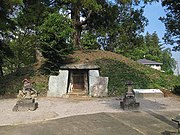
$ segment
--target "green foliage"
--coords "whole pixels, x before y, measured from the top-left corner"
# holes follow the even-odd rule
[[[148,32],[145,37],[145,43],[146,47],[144,48],[145,56],[147,59],[159,62],[162,62],[163,63],[162,68],[166,73],[173,74],[173,70],[175,67],[175,61],[172,57],[171,50],[169,48],[165,49],[161,46],[163,45],[159,43],[159,39],[156,33],[153,33],[151,36]]]
[[[176,68],[176,63],[174,59],[172,58],[171,49],[167,48],[168,49],[164,49],[162,52],[161,57],[163,65],[162,66],[162,71],[163,69],[166,73],[170,74],[173,74],[174,73],[173,70],[174,69]]]
[[[80,49],[83,48],[83,44],[82,46],[80,39],[81,41],[81,33],[83,28],[87,23],[88,19],[91,17],[91,13],[93,12],[97,12],[101,9],[101,5],[98,4],[96,0],[66,0],[60,1],[59,0],[55,1],[56,4],[51,5],[54,6],[54,5],[59,8],[64,10],[65,9],[66,9],[66,13],[71,16],[72,26],[74,29],[75,30],[73,34],[73,40],[74,48]],[[80,19],[83,18],[83,20]]]
[[[32,82],[36,82],[34,83],[33,84],[33,88],[38,91],[38,92],[41,96],[45,93],[47,92],[48,84],[48,80],[49,76],[43,75],[39,73],[40,69],[38,69],[37,70],[36,65],[27,65],[29,66],[19,68],[18,70],[14,72],[4,76],[4,78],[0,79],[0,95],[4,95],[4,94],[8,96],[9,95],[15,97],[16,97],[19,90],[22,90],[23,86],[23,82],[22,81],[26,78],[27,78]]]
[[[52,70],[59,70],[59,66],[64,62],[65,62],[66,57],[70,52],[71,54],[73,47],[72,49],[71,37],[73,30],[70,26],[71,25],[71,21],[67,18],[63,16],[58,13],[53,13],[55,14],[50,14],[48,18],[45,21],[40,27],[39,29],[40,33],[39,36],[40,40],[39,42],[42,53],[45,59],[46,57],[47,61],[47,66],[49,67],[45,67],[49,70],[50,73],[51,71]]]
[[[2,1],[1,5],[3,9],[3,14],[1,18],[0,16],[0,20],[4,20],[0,22],[0,24],[5,24],[5,28],[4,25],[0,25],[0,32],[1,35],[4,39],[4,41],[8,47],[13,53],[13,57],[8,57],[3,51],[3,60],[2,58],[3,63],[2,68],[4,72],[4,74],[7,74],[13,72],[26,65],[31,64],[36,61],[35,60],[35,51],[37,48],[37,26],[39,26],[42,22],[46,15],[47,17],[48,9],[49,9],[42,1],[42,0],[31,1],[13,0],[9,0],[5,1]],[[2,29],[3,31],[2,33],[1,31]]]
[[[20,68],[33,63],[35,62],[35,46],[34,41],[35,43],[36,39],[35,35],[29,35],[20,31],[16,30],[16,32],[15,34],[17,38],[15,38],[8,43],[10,48],[11,49],[13,53],[13,57],[7,57],[5,62],[4,63],[3,68],[4,66],[4,73],[6,74],[11,73],[19,69]]]
[[[144,29],[147,24],[147,20],[143,15],[143,9],[138,10],[132,9],[134,8],[127,6],[129,5],[123,5],[119,7],[119,15],[122,17],[118,17],[117,20],[117,27],[115,27],[114,31],[109,34],[108,42],[107,47],[108,50],[114,51],[123,55],[126,55],[131,54],[131,51],[142,44],[143,44],[143,39],[140,33],[144,31]]]
[[[82,35],[81,44],[83,44],[85,50],[86,49],[92,49],[93,50],[101,48],[99,47],[101,46],[97,43],[97,39],[96,35],[94,35],[91,33],[86,33]]]
[[[163,0],[162,3],[162,5],[165,9],[166,13],[166,17],[161,17],[160,20],[164,23],[166,28],[166,32],[164,36],[164,39],[167,44],[175,45],[174,49],[179,51],[180,49],[180,18],[179,20],[180,12],[180,1],[178,0]]]
[[[9,38],[10,34],[10,30],[13,30],[15,27],[15,23],[13,19],[11,17],[13,14],[14,9],[13,11],[13,9],[16,5],[21,4],[22,1],[20,0],[1,0],[0,3],[0,78],[3,77],[4,73],[3,72],[3,66],[2,68],[4,61],[4,59],[10,56],[11,55],[12,55],[12,52],[7,44],[6,45],[5,39],[8,38]],[[11,53],[9,53],[10,51]]]
[[[30,33],[30,30],[32,35],[34,30],[34,32],[37,32],[37,27],[42,24],[45,18],[47,17],[51,10],[50,7],[48,7],[45,3],[45,1],[41,0],[28,0],[26,1],[25,1],[23,5],[20,7],[19,8],[19,12],[17,13],[17,17],[16,19],[18,26],[21,30],[29,30]]]
[[[172,57],[171,51],[169,48],[165,49],[162,46],[162,44],[160,44],[159,39],[156,33],[155,32],[152,34],[146,33],[145,37],[140,37],[142,38],[138,40],[140,41],[133,41],[132,44],[134,44],[135,46],[130,49],[130,46],[125,44],[126,42],[123,41],[122,43],[124,43],[124,47],[120,48],[116,48],[115,51],[117,53],[123,54],[125,56],[134,59],[132,60],[136,60],[141,59],[145,57],[146,59],[163,63],[162,68],[165,72],[169,74],[173,74],[173,70],[175,67],[175,61]],[[136,42],[140,44],[138,45],[136,45],[135,44]],[[128,39],[131,41],[133,40]],[[126,39],[125,37],[124,39]]]
[[[36,83],[33,87],[37,92],[37,93],[42,95],[42,94],[46,93],[48,88],[46,87],[48,87],[46,83],[43,82],[40,82]]]
[[[173,90],[174,93],[180,95],[180,85],[176,86],[175,87]]]
[[[9,29],[14,28],[14,24],[13,19],[9,16],[12,15],[14,10],[13,9],[15,6],[22,3],[22,0],[1,0],[0,3],[0,10],[1,8],[0,13],[0,35],[3,36],[6,34]]]
[[[99,10],[101,7],[102,6],[98,5],[96,0],[63,0],[64,2],[74,4],[78,4],[78,6],[84,7],[84,8],[92,10]]]
[[[116,60],[110,59],[99,59],[101,60],[96,60],[95,63],[96,64],[100,66],[100,72],[101,76],[104,76],[109,77],[109,83],[108,85],[109,95],[120,95],[126,91],[127,90],[127,86],[125,86],[126,81],[128,81],[129,80],[134,82],[134,88],[156,88],[160,89],[163,88],[170,89],[174,87],[175,85],[180,84],[178,81],[177,77],[170,75],[165,74],[147,67],[142,67],[141,65],[133,63],[127,62],[121,62]]]
[[[132,4],[137,5],[141,3],[139,2],[144,2],[142,3],[146,4],[154,2],[158,2],[160,0],[115,0],[121,4],[125,4],[132,3],[130,4],[134,3]]]

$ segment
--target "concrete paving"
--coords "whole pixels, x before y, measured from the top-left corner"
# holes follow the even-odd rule
[[[0,135],[171,135],[171,134],[175,135],[177,131],[177,125],[171,121],[171,118],[174,117],[180,113],[180,111],[153,111],[147,110],[149,111],[128,111],[112,113],[101,113],[82,115],[74,116],[52,120],[31,123],[27,124],[15,125],[4,126],[0,126]]]

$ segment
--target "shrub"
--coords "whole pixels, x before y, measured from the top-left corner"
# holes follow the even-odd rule
[[[180,95],[180,85],[176,85],[173,90],[174,93]]]

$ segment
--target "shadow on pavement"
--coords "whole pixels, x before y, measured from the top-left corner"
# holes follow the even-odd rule
[[[160,134],[165,135],[178,135],[178,133],[176,132],[169,131],[165,131]]]
[[[146,111],[147,110],[162,110],[166,109],[167,105],[163,104],[160,103],[156,101],[156,98],[154,101],[146,99],[137,99],[136,101],[140,103],[140,106],[138,110]],[[118,109],[122,110],[121,106],[120,108],[120,103],[121,99],[119,98],[112,98],[114,99],[104,100],[98,100],[103,103],[100,104],[104,104],[113,109]]]
[[[145,112],[156,118],[169,125],[175,128],[177,128],[177,125],[173,122],[168,119],[164,116],[156,113],[152,111],[147,111]]]

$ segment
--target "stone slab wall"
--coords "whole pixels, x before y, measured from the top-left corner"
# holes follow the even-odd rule
[[[90,87],[91,91],[91,96],[94,97],[104,97],[108,95],[108,87],[107,89],[108,85],[108,77],[97,77],[93,79],[95,80],[94,81],[95,83]]]
[[[49,82],[47,96],[50,97],[62,97],[67,94],[68,79],[69,71],[67,70],[60,70],[58,76],[50,76],[49,78]],[[102,97],[107,96],[108,91],[107,86],[108,88],[108,77],[100,77],[99,74],[99,70],[89,70],[89,88],[89,96],[96,97]]]
[[[96,77],[99,77],[99,70],[89,70],[89,95],[91,96],[92,87],[96,82]]]
[[[108,90],[108,77],[100,77],[99,74],[99,70],[89,70],[89,95],[93,97],[102,97],[107,96]]]
[[[49,77],[49,81],[48,88],[49,86],[48,90],[47,95],[49,97],[62,97],[65,93],[66,95],[68,82],[68,77],[69,71],[67,70],[59,70],[59,75],[57,76],[51,76]]]

